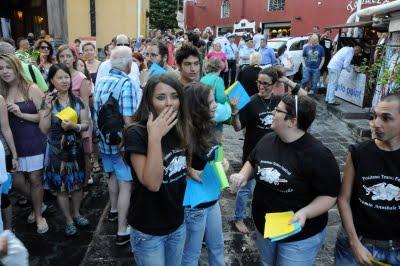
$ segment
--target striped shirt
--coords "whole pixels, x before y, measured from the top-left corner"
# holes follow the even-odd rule
[[[128,76],[128,75],[116,68],[112,68],[107,76],[105,76],[96,82],[94,104],[96,122],[98,112],[103,104],[107,101],[109,96],[111,92],[117,90],[116,85],[123,87],[119,89],[120,93],[118,99],[119,105],[119,109],[120,113],[124,116],[132,116],[138,107],[140,99],[140,88],[135,88],[135,86]],[[118,154],[120,150],[119,145],[109,145],[105,143],[105,140],[102,134],[98,134],[100,135],[99,148],[101,153],[108,154]],[[125,82],[118,84],[121,79],[126,79]]]

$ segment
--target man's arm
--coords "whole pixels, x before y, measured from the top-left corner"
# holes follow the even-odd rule
[[[353,251],[354,256],[357,261],[362,264],[369,264],[369,256],[371,255],[368,251],[362,244],[359,239],[355,229],[350,203],[355,176],[355,171],[351,155],[349,152],[346,162],[344,170],[343,179],[341,189],[338,198],[338,206],[343,226],[349,238],[350,245]]]

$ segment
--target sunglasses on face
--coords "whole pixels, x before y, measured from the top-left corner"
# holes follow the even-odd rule
[[[130,45],[125,43],[125,44],[118,43],[120,44],[116,44],[116,46],[125,46],[130,47]]]
[[[258,80],[256,81],[258,85],[267,86],[271,86],[274,84],[272,83],[265,82]]]
[[[39,49],[45,50],[49,50],[51,49],[47,46],[40,46]]]

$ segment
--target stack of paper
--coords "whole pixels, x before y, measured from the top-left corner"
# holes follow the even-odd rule
[[[183,202],[183,206],[188,206],[195,207],[200,204],[203,203],[214,201],[219,199],[221,191],[220,188],[220,183],[217,176],[215,171],[211,163],[207,163],[200,176],[202,183],[200,183],[191,178],[188,179],[187,183]]]
[[[250,98],[246,91],[242,85],[239,81],[235,81],[227,90],[226,88],[225,93],[228,97],[230,101],[235,100],[237,100],[237,109],[240,110],[246,105],[250,102]]]
[[[290,222],[294,215],[294,211],[287,211],[289,212],[268,213],[265,215],[265,219],[264,238],[268,238],[272,241],[277,241],[286,238],[295,234],[301,231],[301,226],[298,222],[292,223]]]
[[[223,158],[224,154],[222,146],[220,146],[216,149],[215,160],[208,162],[203,170],[200,175],[202,182],[202,184],[191,178],[188,179],[187,183],[183,202],[183,206],[188,206],[195,207],[200,204],[218,200],[220,196],[222,190],[229,187],[229,183],[222,165]]]
[[[63,111],[58,112],[55,116],[59,118],[60,120],[64,121],[66,120],[75,124],[77,124],[78,120],[78,115],[76,111],[72,108],[71,107],[67,107],[62,110]]]

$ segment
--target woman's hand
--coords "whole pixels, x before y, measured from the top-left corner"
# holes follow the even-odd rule
[[[231,99],[229,98],[228,100],[231,106],[232,112],[233,113],[237,112],[238,111],[237,106],[237,105],[239,101],[239,97],[235,97]]]
[[[301,209],[297,211],[294,215],[290,223],[293,223],[298,222],[301,226],[303,228],[307,219],[307,215],[304,209]]]
[[[75,124],[73,123],[68,120],[63,120],[61,123],[61,127],[62,127],[64,131],[66,131],[75,129]]]
[[[12,113],[16,116],[20,118],[21,118],[23,114],[22,113],[18,105],[17,105],[13,103],[14,104],[7,104],[7,107],[8,111]]]
[[[56,93],[57,92],[53,92],[45,95],[42,99],[41,110],[51,110],[52,106],[52,103],[55,97]]]
[[[12,158],[12,167],[11,171],[13,172],[17,171],[18,167],[19,167],[19,163],[17,158]]]
[[[230,182],[231,182],[233,186],[238,188],[246,185],[247,181],[247,180],[244,175],[243,175],[239,173],[235,173],[230,176]]]
[[[229,169],[229,165],[230,167],[229,161],[225,158],[224,157],[222,162],[223,163],[221,163],[225,172],[227,172]]]
[[[154,139],[159,140],[169,132],[172,127],[176,125],[177,121],[177,111],[174,111],[172,107],[167,107],[161,112],[155,120],[153,120],[153,115],[151,112],[149,115],[147,123],[147,127],[149,138],[150,139]]]
[[[201,180],[200,176],[202,172],[203,171],[196,170],[192,168],[189,168],[188,171],[189,177],[190,177],[196,181],[200,183],[202,183],[202,178]]]
[[[370,259],[373,257],[371,253],[363,246],[361,242],[357,239],[356,243],[353,244],[355,245],[351,245],[352,250],[354,257],[359,264],[362,265],[371,265],[371,263]]]

